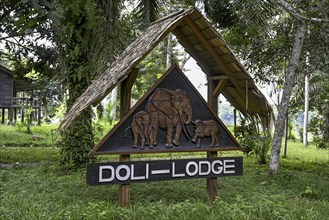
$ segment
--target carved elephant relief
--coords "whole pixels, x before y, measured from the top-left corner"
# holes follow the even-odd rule
[[[166,142],[165,147],[170,148],[174,145],[179,146],[180,144],[180,137],[182,130],[189,140],[191,136],[187,127],[192,121],[192,109],[191,102],[186,92],[186,91],[179,89],[175,90],[171,90],[162,88],[157,88],[154,92],[150,97],[145,107],[145,111],[151,114],[157,113],[158,117],[158,124],[159,128],[166,130]],[[175,135],[173,134],[175,128]]]
[[[154,145],[157,145],[157,141],[158,121],[158,115],[155,113],[150,113],[143,111],[138,111],[133,117],[133,119],[130,128],[132,129],[133,137],[133,148],[137,148],[138,147],[138,143],[140,140],[140,149],[144,149],[145,145],[150,145],[148,146],[153,149]]]
[[[197,120],[192,122],[194,124],[195,128],[195,135],[192,140],[192,142],[196,143],[197,141],[197,147],[200,148],[201,146],[201,140],[205,137],[209,137],[211,138],[211,142],[210,147],[219,146],[218,137],[219,136],[217,136],[219,132],[217,123],[213,120],[203,120],[205,121],[199,120]]]

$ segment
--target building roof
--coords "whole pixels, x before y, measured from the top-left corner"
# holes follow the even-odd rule
[[[272,109],[265,97],[259,90],[251,77],[226,44],[218,32],[213,28],[209,22],[199,11],[194,8],[187,8],[174,13],[152,23],[118,58],[102,75],[92,82],[90,86],[85,91],[75,102],[61,124],[61,128],[65,128],[85,109],[90,106],[98,103],[119,83],[126,79],[134,67],[165,37],[171,32],[175,35],[180,43],[185,49],[197,62],[197,63],[208,76],[214,80],[218,80],[218,85],[215,90],[216,95],[222,93],[230,103],[247,117],[260,119],[265,126],[268,127],[273,117]]]
[[[13,77],[13,75],[12,71],[5,67],[1,65],[0,66],[0,73],[4,73],[10,76],[11,77]]]

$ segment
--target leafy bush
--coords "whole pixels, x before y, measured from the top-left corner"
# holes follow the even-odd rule
[[[269,134],[267,135],[258,135],[254,138],[256,139],[255,144],[253,148],[254,154],[255,152],[256,157],[258,157],[258,162],[261,164],[266,164],[266,159],[268,152],[271,147],[272,142],[272,138]]]
[[[316,146],[321,149],[329,149],[329,143],[328,139],[329,133],[328,129],[326,129],[325,121],[321,116],[317,116],[312,119],[310,123],[310,132],[314,135],[314,139],[313,140]]]
[[[252,151],[253,147],[255,143],[254,136],[257,135],[257,131],[254,123],[250,122],[249,124],[246,119],[241,119],[240,126],[237,126],[234,131],[235,136],[239,141],[243,149],[244,153],[248,156]]]
[[[242,120],[241,121],[241,125],[236,127],[235,132],[235,134],[240,143],[241,144],[246,155],[255,154],[258,159],[259,164],[265,164],[268,151],[270,149],[272,141],[270,134],[267,134],[263,135],[257,132],[257,128],[256,130],[255,125],[253,122],[249,123],[244,119]]]

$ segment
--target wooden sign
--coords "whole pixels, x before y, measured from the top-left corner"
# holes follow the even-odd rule
[[[175,152],[212,151],[241,150],[240,146],[230,132],[217,116],[217,113],[212,112],[206,102],[179,68],[174,64],[158,81],[139,101],[129,112],[95,147],[91,152],[93,155],[108,154],[123,154]]]
[[[227,157],[225,158],[215,158],[193,159],[168,160],[146,161],[122,162],[87,164],[87,184],[92,185],[125,184],[152,181],[175,180],[198,178],[211,178],[225,176],[240,176],[243,172],[243,157]]]

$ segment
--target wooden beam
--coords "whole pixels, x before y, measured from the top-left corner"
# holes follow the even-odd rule
[[[230,77],[230,79],[237,90],[238,94],[243,98],[245,98],[245,89],[241,86],[236,78],[233,74],[230,74],[230,72],[227,68],[225,64],[220,58],[220,56],[216,51],[209,43],[208,41],[202,33],[195,24],[193,20],[188,16],[187,15],[184,19],[188,25],[194,33],[205,47],[214,58],[214,59],[218,65],[224,72],[226,74]]]
[[[191,55],[196,61],[197,63],[207,75],[211,75],[212,73],[212,71],[210,67],[199,62],[199,59],[201,62],[202,58],[199,54],[193,47],[190,42],[186,41],[182,41],[179,39],[184,39],[185,37],[179,29],[178,28],[173,31],[174,34],[174,36],[175,34],[179,41],[185,49],[185,51]]]
[[[213,92],[213,96],[218,97],[220,93],[224,90],[227,80],[225,79],[221,79],[217,84]]]
[[[121,91],[120,110],[120,115],[121,119],[130,109],[131,105],[131,89],[137,77],[139,69],[137,68],[133,68],[131,72],[126,79],[121,82]]]
[[[209,79],[216,80],[229,79],[231,78],[227,75],[217,75],[213,76],[208,76],[211,78]]]

